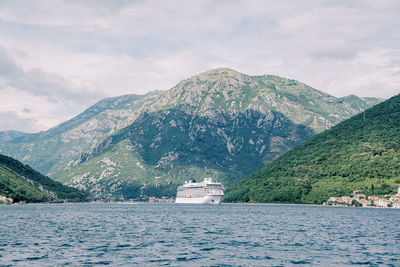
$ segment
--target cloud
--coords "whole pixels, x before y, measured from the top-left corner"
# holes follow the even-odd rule
[[[272,74],[299,80],[335,96],[353,95],[389,97],[399,92],[400,23],[398,13],[400,2],[396,0],[383,0],[379,2],[372,0],[334,1],[315,0],[287,1],[270,0],[266,1],[247,0],[221,1],[204,0],[192,2],[180,0],[164,1],[88,1],[68,0],[46,1],[28,0],[23,2],[17,1],[0,1],[0,85],[4,88],[12,87],[46,101],[59,104],[61,114],[68,115],[66,106],[73,106],[75,111],[84,106],[88,106],[101,97],[132,93],[143,93],[153,90],[168,89],[184,78],[217,67],[229,67],[251,75]],[[47,117],[43,113],[41,121]]]
[[[30,92],[25,91],[21,91],[15,88],[9,87],[3,88],[5,87],[0,86],[0,92],[1,100],[0,113],[2,113],[2,122],[0,122],[0,128],[8,130],[16,130],[28,132],[35,132],[47,129],[73,117],[76,114],[83,111],[88,106],[71,101],[61,103],[45,97],[32,95]],[[14,121],[14,125],[10,123]],[[12,127],[13,127],[8,129],[5,127]]]
[[[314,42],[311,49],[309,49],[308,55],[315,60],[335,60],[344,61],[348,60],[355,59],[362,50],[362,47],[357,45],[351,44],[346,43],[341,40],[319,40],[318,42]]]
[[[72,82],[67,80],[60,75],[46,72],[39,68],[25,70],[15,62],[11,55],[13,53],[0,46],[0,92],[2,103],[0,107],[1,117],[0,124],[0,128],[6,130],[10,129],[30,132],[39,131],[54,126],[84,110],[90,102],[93,103],[103,97],[104,95],[89,91],[84,87],[77,85]]]
[[[89,98],[94,96],[94,93],[92,93],[87,89],[74,84],[58,74],[46,72],[40,68],[36,68],[25,70],[14,61],[7,50],[0,46],[0,77],[3,87],[11,86],[12,87],[17,88],[22,91],[27,91],[36,96],[42,96],[55,101],[80,101],[85,98]]]
[[[30,132],[37,130],[35,127],[36,121],[32,119],[24,118],[19,117],[17,113],[12,111],[2,112],[0,110],[0,131],[13,130],[18,129],[19,131]]]

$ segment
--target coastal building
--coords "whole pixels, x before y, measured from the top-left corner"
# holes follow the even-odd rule
[[[328,200],[328,204],[329,202],[334,203],[341,203],[343,202],[342,197],[330,197]]]
[[[152,203],[162,202],[165,203],[173,203],[174,201],[174,199],[173,198],[169,198],[165,196],[160,197],[162,198],[153,197],[149,197],[149,202]]]
[[[371,202],[365,199],[359,199],[358,202],[362,204],[363,207],[366,207],[370,205],[371,203]]]
[[[398,191],[396,195],[396,196],[400,198],[400,187],[399,185]]]
[[[351,204],[353,200],[353,198],[348,196],[342,196],[342,202],[347,204]]]
[[[378,196],[372,195],[367,197],[365,194],[361,194],[358,190],[354,190],[351,195],[352,197],[347,196],[335,197],[330,197],[327,202],[323,204],[334,205],[359,206],[360,203],[364,207],[373,206],[385,208],[391,207],[394,208],[400,208],[400,185],[397,192],[395,195],[385,195],[383,199]]]
[[[397,202],[400,201],[400,196],[397,196],[397,193],[396,195],[392,195],[389,199],[389,201],[395,203],[393,202]]]
[[[355,199],[360,199],[364,198],[365,200],[366,196],[365,194],[360,194],[358,190],[354,190],[352,193],[352,195],[354,198]]]
[[[355,194],[354,197],[356,200],[365,199],[366,199],[366,195],[364,194]]]
[[[388,207],[389,202],[390,203],[388,199],[379,199],[373,203],[378,207]]]
[[[400,202],[396,202],[392,204],[392,208],[400,208]]]
[[[377,196],[371,195],[373,196],[369,196],[368,199],[372,201],[374,201],[374,202],[379,200],[379,197]]]

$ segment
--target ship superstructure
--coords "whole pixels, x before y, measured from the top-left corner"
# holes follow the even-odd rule
[[[224,188],[222,184],[218,182],[213,182],[211,178],[205,178],[204,181],[198,183],[194,180],[187,182],[183,185],[178,187],[176,199],[175,203],[182,203],[203,204],[218,204],[222,202],[225,197],[224,192]]]

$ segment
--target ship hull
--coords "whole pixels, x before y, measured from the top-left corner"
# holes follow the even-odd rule
[[[219,195],[215,196],[211,195],[206,195],[206,196],[199,198],[176,198],[176,199],[175,203],[186,204],[220,204],[223,200],[225,196],[221,196]]]

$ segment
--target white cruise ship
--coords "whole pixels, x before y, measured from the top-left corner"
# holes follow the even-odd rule
[[[202,204],[218,204],[222,202],[225,197],[224,192],[223,193],[224,188],[222,184],[218,182],[213,182],[211,178],[205,178],[203,182],[198,183],[194,180],[187,182],[183,185],[178,187],[176,199],[175,203],[181,203]]]

